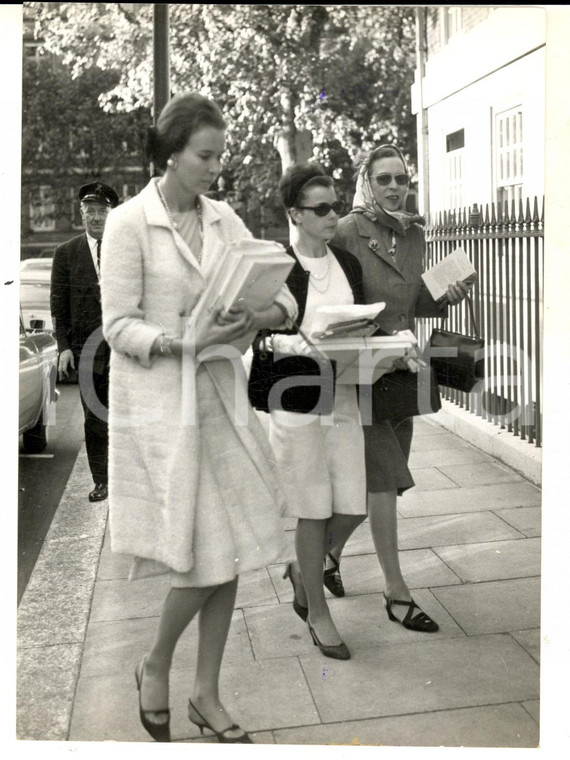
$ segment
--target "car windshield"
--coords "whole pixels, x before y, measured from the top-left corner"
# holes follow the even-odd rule
[[[52,259],[45,258],[47,259],[39,259],[29,260],[22,262],[21,268],[22,270],[37,269],[43,269],[41,270],[51,269],[53,263]]]
[[[28,309],[42,309],[49,308],[50,298],[50,282],[29,282],[20,284],[20,299],[22,307]]]

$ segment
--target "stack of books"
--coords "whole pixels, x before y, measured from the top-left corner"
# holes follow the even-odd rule
[[[318,350],[336,363],[336,383],[372,385],[378,378],[394,369],[394,364],[397,359],[406,355],[409,350],[417,345],[417,339],[411,331],[407,330],[387,336],[372,335],[378,329],[377,318],[385,307],[385,303],[377,303],[365,306],[322,307],[316,311],[308,333],[311,341]]]
[[[228,310],[234,306],[244,305],[253,310],[263,310],[271,306],[286,280],[294,264],[294,260],[280,243],[273,241],[245,238],[225,248],[215,265],[207,285],[193,311],[188,324],[196,325],[203,319],[219,309]],[[244,354],[252,342],[256,331],[231,343]]]

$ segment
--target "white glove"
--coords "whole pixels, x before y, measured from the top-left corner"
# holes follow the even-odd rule
[[[299,335],[290,335],[274,334],[271,339],[273,351],[276,354],[291,355],[312,355],[313,350],[311,346],[307,344],[303,338]]]

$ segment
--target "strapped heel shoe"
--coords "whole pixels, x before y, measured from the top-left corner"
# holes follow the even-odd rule
[[[390,620],[399,623],[409,630],[431,633],[439,630],[438,624],[432,619],[412,600],[408,602],[388,598],[383,592],[384,603],[388,616]],[[392,605],[398,604],[409,608],[402,622],[392,613]],[[414,616],[413,614],[414,608],[420,611]]]
[[[325,569],[323,575],[323,583],[328,590],[336,597],[343,597],[345,592],[339,568],[340,560],[336,560],[332,554],[328,553],[325,558]],[[333,564],[333,567],[326,569],[326,560],[327,556]]]
[[[327,645],[321,643],[310,623],[308,623],[309,631],[313,640],[313,644],[318,647],[323,655],[336,659],[347,660],[351,658],[350,651],[344,642],[338,645]]]
[[[145,654],[140,664],[135,668],[135,675],[137,687],[139,694],[139,714],[142,725],[155,741],[160,742],[170,742],[170,709],[152,710],[143,710],[141,702],[142,695],[141,692],[142,680],[147,657]],[[167,721],[163,723],[156,723],[148,719],[148,714],[167,715]]]
[[[254,743],[247,732],[243,731],[242,734],[236,737],[230,737],[226,736],[227,732],[242,728],[236,724],[231,725],[223,731],[219,732],[214,729],[206,720],[189,699],[188,702],[188,714],[189,720],[197,726],[200,730],[200,734],[204,736],[204,729],[206,728],[214,733],[220,743]]]
[[[293,600],[293,608],[297,615],[306,623],[308,616],[308,607],[305,607],[299,604],[296,597],[296,589],[291,570],[292,563],[290,560],[286,565],[285,571],[283,575],[283,579],[289,578],[290,581],[293,588],[294,595]]]

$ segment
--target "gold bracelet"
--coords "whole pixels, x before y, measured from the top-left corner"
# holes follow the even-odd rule
[[[172,346],[173,338],[171,337],[167,337],[163,335],[160,341],[159,346],[160,356],[173,356]]]

